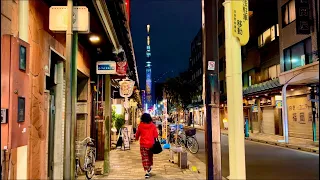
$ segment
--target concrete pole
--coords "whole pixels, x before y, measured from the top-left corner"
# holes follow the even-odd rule
[[[288,135],[288,121],[287,106],[286,89],[287,89],[288,83],[284,85],[282,89],[282,110],[283,122],[282,120],[283,124],[283,132],[284,140],[279,140],[279,142],[283,142],[288,143],[289,140]]]
[[[71,170],[75,168],[71,166],[71,137],[73,133],[72,128],[72,96],[71,98],[72,93],[71,89],[72,85],[72,80],[71,75],[72,71],[72,67],[71,63],[72,59],[72,49],[73,33],[72,28],[73,22],[72,24],[73,12],[73,0],[68,0],[67,3],[67,16],[68,20],[67,21],[66,42],[66,63],[65,61],[66,69],[66,75],[65,79],[66,81],[66,89],[65,93],[66,101],[65,107],[66,105],[65,118],[65,129],[64,162],[64,179],[74,179],[74,177],[75,171],[71,172]]]
[[[225,34],[226,42],[225,46],[226,50],[226,68],[227,90],[227,96],[228,94],[227,103],[228,107],[229,127],[228,134],[229,140],[229,164],[230,174],[229,179],[239,179],[246,180],[245,148],[244,143],[244,136],[243,129],[244,125],[243,118],[243,105],[242,82],[242,75],[241,52],[241,47],[238,38],[234,37],[232,33],[232,9],[230,0],[226,0],[223,4],[225,8]]]
[[[110,150],[110,139],[111,121],[111,84],[110,75],[106,74],[108,75],[105,75],[105,106],[104,110],[105,126],[105,133],[104,152],[104,175],[108,174],[110,170],[110,154],[109,156]]]

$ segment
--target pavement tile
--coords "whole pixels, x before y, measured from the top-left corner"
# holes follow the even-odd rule
[[[124,179],[128,180],[135,179],[139,180],[140,179],[145,179],[144,176],[145,173],[142,166],[139,146],[138,142],[133,142],[130,147],[131,149],[126,151],[118,150],[112,150],[110,153],[110,165],[111,169],[109,174],[106,176],[96,176],[92,179],[108,179],[113,180]],[[195,179],[199,179],[199,174],[188,169],[183,170],[179,168],[176,164],[169,163],[169,150],[164,150],[163,152],[157,155],[154,155],[154,166],[151,175],[152,175],[150,179],[175,179],[179,180]],[[103,163],[97,162],[96,166],[103,167]],[[85,179],[83,176],[78,179]]]

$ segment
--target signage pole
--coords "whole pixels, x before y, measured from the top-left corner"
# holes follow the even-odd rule
[[[244,125],[243,116],[243,105],[242,82],[242,75],[241,52],[241,45],[247,44],[249,37],[249,31],[248,16],[244,17],[243,15],[248,15],[248,12],[243,12],[243,8],[244,9],[248,10],[248,0],[238,1],[225,0],[223,4],[225,8],[225,31],[226,45],[225,43],[226,51],[226,68],[227,88],[227,92],[228,98],[227,98],[229,125],[228,131],[229,145],[229,160],[230,174],[229,179],[239,179],[246,180],[245,148],[244,143],[244,136],[243,129]]]
[[[64,156],[64,179],[74,179],[74,171],[71,170],[75,168],[71,166],[71,147],[72,125],[72,89],[71,91],[72,85],[71,73],[72,66],[71,61],[72,63],[72,50],[73,32],[72,28],[73,24],[72,25],[73,15],[73,0],[68,0],[67,5],[67,21],[66,42],[66,71],[65,75],[66,83],[66,90],[65,94],[66,100],[65,123],[66,121],[65,128],[65,135]]]
[[[109,157],[110,149],[110,139],[111,121],[111,83],[110,76],[111,75],[107,74],[105,76],[105,102],[104,111],[105,129],[105,134],[104,153],[104,174],[105,176],[108,172],[109,174],[110,166],[110,155]],[[103,91],[102,93],[104,93]]]

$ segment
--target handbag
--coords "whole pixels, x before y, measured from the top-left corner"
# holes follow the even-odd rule
[[[155,138],[155,142],[152,148],[151,149],[152,153],[154,154],[158,154],[162,152],[162,148],[161,144],[158,139],[159,138]]]

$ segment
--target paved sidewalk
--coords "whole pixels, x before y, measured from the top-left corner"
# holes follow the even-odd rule
[[[95,179],[111,179],[115,180],[120,179],[145,179],[144,177],[145,173],[142,166],[140,153],[138,141],[131,144],[131,150],[124,151],[118,150],[112,150],[110,153],[110,160],[111,170],[108,176],[95,176],[94,180]],[[201,173],[191,171],[190,169],[181,170],[177,165],[169,162],[169,150],[164,150],[163,152],[157,155],[154,155],[154,166],[151,175],[153,176],[149,179],[178,179],[182,180],[187,179],[192,179],[205,180],[205,171],[199,172]],[[192,159],[192,161],[197,162],[197,159],[191,158],[191,155],[187,157]]]

